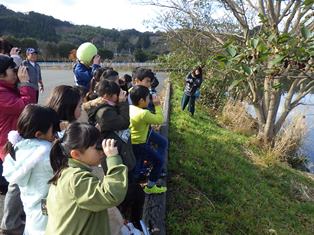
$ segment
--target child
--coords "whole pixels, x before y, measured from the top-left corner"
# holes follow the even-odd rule
[[[100,128],[102,138],[112,138],[116,140],[117,144],[118,150],[123,160],[123,163],[127,166],[129,171],[132,171],[135,165],[135,158],[132,149],[131,141],[130,136],[130,131],[128,128],[130,123],[129,118],[129,106],[126,100],[126,95],[114,81],[109,81],[105,79],[101,79],[98,85],[98,92],[99,98],[98,98],[83,105],[85,111],[87,111],[89,119],[89,123],[96,125]],[[102,163],[103,167],[106,166]]]
[[[88,92],[89,90],[90,82],[93,76],[93,71],[100,67],[100,60],[101,60],[99,55],[97,55],[97,49],[95,45],[89,42],[84,42],[86,43],[81,44],[78,49],[76,53],[76,55],[78,59],[78,63],[75,64],[73,70],[76,85],[83,86]]]
[[[147,109],[153,113],[155,113],[155,107],[153,101],[153,97],[157,95],[156,87],[159,85],[159,82],[152,70],[138,67],[137,69],[133,71],[133,81],[134,85],[141,85],[146,87],[150,89],[149,102],[147,106]],[[168,140],[163,136],[150,127],[149,130],[148,138],[147,142],[154,145],[155,146],[157,146],[157,151],[161,156],[165,156],[168,146]],[[163,168],[161,175],[162,176],[166,176],[166,173]],[[133,102],[131,101],[130,105]]]
[[[74,122],[70,124],[62,139],[57,140],[53,145],[50,156],[51,164],[55,175],[50,181],[51,184],[48,195],[47,200],[48,222],[45,235],[66,235],[70,234],[91,235],[89,234],[97,235],[110,234],[107,209],[111,207],[116,206],[124,199],[127,188],[127,167],[123,165],[113,139],[106,139],[102,141],[102,149],[100,145],[100,133],[97,128],[85,123]],[[108,169],[106,174],[101,181],[91,173],[91,167],[99,164],[105,153]]]
[[[128,167],[129,175],[129,186],[126,198],[124,202],[119,207],[124,217],[128,219],[136,225],[139,229],[139,221],[142,215],[142,209],[144,202],[144,196],[140,186],[134,181],[133,172],[136,162],[132,147],[129,126],[129,106],[126,100],[126,94],[114,81],[110,81],[103,79],[99,82],[98,89],[99,98],[84,105],[84,108],[88,110],[89,118],[90,123],[97,124],[101,132],[102,138],[112,138],[116,140],[118,149],[124,164]],[[106,169],[105,161],[102,163],[103,168]],[[130,211],[130,213],[126,213],[126,211]]]
[[[156,96],[153,97],[153,102],[156,107],[156,114],[151,113],[150,111],[146,109],[149,101],[149,89],[144,86],[134,86],[130,92],[130,98],[132,102],[132,105],[130,105],[130,117],[131,125],[130,123],[132,145],[134,153],[136,157],[136,166],[135,173],[136,177],[138,177],[144,160],[148,160],[153,166],[152,170],[149,176],[148,184],[144,187],[144,192],[148,194],[157,193],[162,193],[166,192],[167,188],[165,187],[158,187],[156,183],[160,176],[165,156],[154,150],[151,146],[147,141],[149,126],[152,124],[163,124],[163,117],[160,105],[160,99]]]
[[[48,191],[48,180],[54,175],[50,165],[49,156],[51,147],[51,143],[55,138],[54,133],[58,130],[59,120],[55,111],[49,108],[36,105],[27,105],[19,117],[17,125],[17,131],[11,131],[8,136],[9,141],[6,146],[7,153],[9,153],[6,157],[4,163],[4,175],[10,184],[17,184],[20,189],[21,194],[21,198],[26,216],[26,221],[24,234],[44,234],[47,222],[47,216],[43,215],[41,209],[41,203],[42,199],[46,198]]]
[[[62,85],[55,87],[48,101],[47,102],[47,107],[49,107],[56,111],[61,121],[60,126],[61,131],[62,131],[66,128],[69,123],[74,121],[81,117],[81,113],[82,99],[80,90],[78,88],[66,85]]]

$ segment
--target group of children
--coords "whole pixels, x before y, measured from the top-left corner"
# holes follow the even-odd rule
[[[62,85],[55,88],[45,106],[30,104],[25,107],[18,120],[16,131],[11,131],[8,136],[8,142],[5,148],[7,154],[3,163],[4,169],[3,174],[9,183],[9,189],[6,196],[4,208],[4,220],[11,220],[13,214],[16,220],[23,221],[23,210],[26,216],[24,234],[111,234],[109,224],[107,209],[117,206],[124,217],[130,221],[139,229],[141,220],[145,194],[164,193],[168,189],[157,184],[158,179],[163,176],[162,172],[168,141],[154,130],[151,125],[163,123],[163,117],[158,96],[150,91],[151,85],[156,78],[154,74],[150,69],[138,68],[134,70],[132,78],[133,87],[128,87],[126,81],[121,82],[118,73],[111,68],[96,67],[87,89],[80,87]],[[102,165],[104,172],[103,179],[99,180],[92,172],[92,167]],[[86,112],[89,123],[77,122],[81,114],[81,105]],[[148,183],[143,187],[143,174],[149,164]]]

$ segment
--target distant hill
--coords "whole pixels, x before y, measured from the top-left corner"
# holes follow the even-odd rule
[[[101,52],[109,58],[115,55],[118,57],[127,57],[131,60],[137,55],[144,56],[144,59],[152,59],[159,55],[167,52],[167,48],[161,32],[154,33],[150,32],[140,32],[134,29],[119,31],[115,29],[106,29],[99,27],[95,27],[84,25],[75,25],[69,22],[56,19],[53,17],[31,11],[26,13],[16,12],[0,4],[0,36],[7,37],[13,44],[25,48],[30,46],[39,47],[43,58],[49,59],[58,58],[67,58],[70,50],[77,48],[82,42],[90,41],[94,43]]]

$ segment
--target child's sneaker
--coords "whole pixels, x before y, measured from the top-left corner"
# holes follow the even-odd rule
[[[159,194],[163,193],[167,191],[167,187],[159,186],[159,187],[156,185],[155,185],[152,187],[145,186],[143,190],[146,194]]]

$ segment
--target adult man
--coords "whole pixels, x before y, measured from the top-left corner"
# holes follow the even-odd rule
[[[42,92],[44,91],[44,88],[41,75],[41,70],[39,64],[37,63],[38,55],[38,51],[33,48],[27,48],[26,53],[26,60],[23,61],[22,64],[23,65],[27,67],[28,74],[30,79],[30,82],[32,86],[36,91],[36,102],[38,102],[39,92],[39,91]]]

